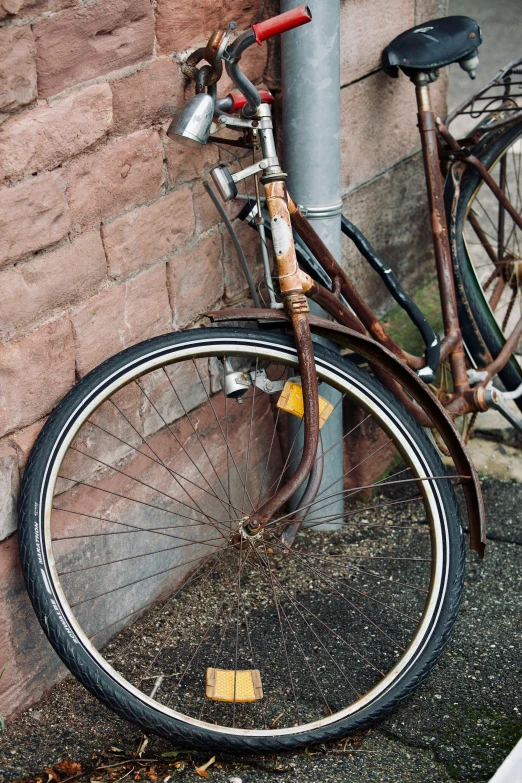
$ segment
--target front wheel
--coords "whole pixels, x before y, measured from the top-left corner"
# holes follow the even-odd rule
[[[280,399],[282,386],[299,372],[294,340],[287,335],[216,327],[160,336],[117,354],[84,378],[55,410],[37,440],[26,469],[20,503],[20,549],[25,578],[36,613],[57,653],[79,680],[110,708],[149,732],[172,738],[184,745],[273,752],[335,739],[378,717],[408,695],[430,671],[448,639],[459,606],[463,576],[462,534],[454,493],[438,455],[420,427],[385,389],[361,369],[317,344],[315,357],[321,397],[329,386],[340,392],[345,416],[345,485],[320,489],[311,526],[302,528],[291,548],[281,541],[289,513],[284,508],[257,537],[244,530],[242,520],[274,493],[301,456]],[[227,372],[243,378],[244,390],[228,385],[229,397],[222,392]],[[329,505],[341,492],[345,502],[342,517],[332,515]],[[248,385],[260,372],[265,381]]]

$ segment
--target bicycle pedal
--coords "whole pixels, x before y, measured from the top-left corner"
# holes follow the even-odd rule
[[[292,381],[287,381],[284,386],[277,402],[277,407],[284,411],[300,418],[304,417],[304,406],[303,393],[301,385]],[[319,405],[319,429],[324,425],[334,409],[334,406],[327,400],[319,395],[318,399]]]
[[[206,672],[206,697],[213,700],[232,703],[246,703],[261,700],[263,696],[261,677],[259,670],[227,670],[208,668]]]
[[[485,401],[489,408],[492,408],[498,411],[518,432],[522,432],[522,419],[520,415],[509,408],[507,404],[507,400],[517,399],[522,393],[522,384],[513,392],[502,392],[497,389],[490,387],[485,389],[484,397]]]

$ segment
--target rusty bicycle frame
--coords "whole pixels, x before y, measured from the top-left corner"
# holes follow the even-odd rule
[[[471,387],[467,372],[465,350],[460,327],[449,235],[444,206],[442,166],[446,165],[455,182],[459,182],[466,166],[474,167],[516,225],[522,229],[522,219],[486,169],[465,144],[459,143],[432,110],[429,91],[430,75],[420,72],[414,76],[422,150],[445,337],[440,342],[440,357],[449,360],[454,389],[443,406],[417,374],[426,364],[425,358],[409,354],[392,339],[305,217],[287,190],[283,173],[274,156],[261,177],[272,229],[280,292],[285,311],[270,309],[229,309],[209,314],[214,321],[280,321],[282,327],[290,327],[295,337],[303,392],[305,433],[301,460],[295,472],[277,492],[246,521],[247,528],[253,535],[264,526],[311,474],[318,451],[319,435],[318,395],[312,332],[318,333],[357,352],[366,359],[375,375],[399,400],[421,425],[437,428],[449,450],[461,479],[467,505],[472,548],[483,556],[486,543],[484,513],[478,476],[463,442],[453,423],[454,418],[465,413],[488,410],[484,390],[490,378],[505,366],[522,334],[522,317],[497,357],[485,366],[483,379]],[[183,67],[184,73],[197,82],[197,91],[214,89],[222,70],[222,61],[216,53],[223,52],[231,28],[226,32],[214,31],[207,45],[190,56]],[[248,113],[256,128],[243,129],[243,138],[235,140],[217,137],[218,141],[254,149],[261,139],[265,146],[272,130],[269,107],[263,104],[258,111]],[[298,266],[292,230],[300,236],[333,282],[331,292],[314,280]],[[239,69],[238,59],[245,47],[244,33],[229,50],[226,66],[229,74],[248,100],[248,89],[253,87]],[[486,130],[511,122],[522,113],[513,110],[509,117],[490,117]],[[315,300],[334,320],[311,316],[308,304],[308,298]],[[447,119],[451,119],[483,96],[494,79]],[[201,58],[210,64],[200,69],[196,67]],[[508,66],[504,71],[513,70],[522,60]],[[509,90],[505,90],[505,100],[509,104]],[[272,157],[276,152],[271,136]],[[482,237],[486,251],[488,238]]]

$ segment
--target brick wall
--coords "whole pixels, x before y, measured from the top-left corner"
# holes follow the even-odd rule
[[[258,18],[277,14],[277,0],[88,0],[0,0],[0,611],[0,667],[8,665],[1,682],[0,713],[9,716],[37,699],[63,672],[31,613],[18,566],[15,503],[21,474],[31,446],[49,412],[78,379],[110,354],[149,336],[198,324],[206,310],[246,301],[247,289],[232,247],[199,180],[220,157],[215,146],[192,153],[168,140],[164,132],[174,111],[192,94],[177,65],[184,51],[204,42],[213,28],[235,19],[241,31]],[[342,117],[343,191],[347,215],[362,227],[410,285],[427,276],[431,252],[424,244],[427,228],[412,87],[404,78],[394,81],[379,72],[380,50],[401,30],[443,12],[444,0],[342,0]],[[255,82],[278,88],[277,47],[271,43],[268,69],[266,47],[254,47],[244,56],[244,69]],[[347,246],[345,259],[367,299],[383,309],[388,301],[366,267]],[[242,225],[237,229],[258,276],[259,270],[254,233]],[[444,104],[445,84],[441,81],[436,89],[438,107]],[[220,94],[226,94],[231,83],[221,83]]]

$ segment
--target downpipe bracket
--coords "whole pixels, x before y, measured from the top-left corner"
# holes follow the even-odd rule
[[[303,215],[309,220],[314,219],[325,219],[338,217],[342,213],[343,203],[341,200],[331,205],[306,206],[298,204],[298,206]]]

